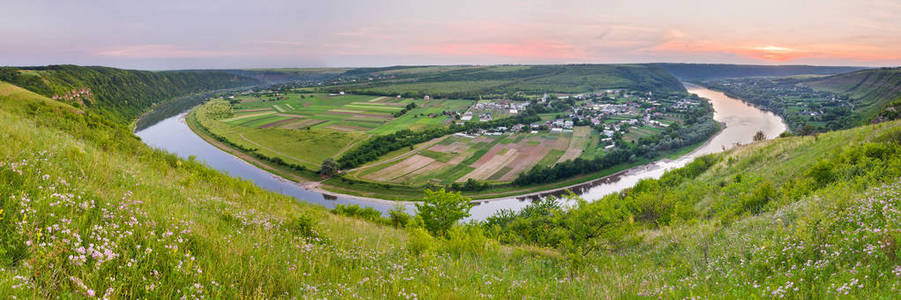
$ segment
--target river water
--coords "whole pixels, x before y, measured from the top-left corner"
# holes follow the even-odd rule
[[[738,143],[750,143],[756,131],[763,131],[769,139],[775,137],[786,130],[784,122],[777,116],[769,112],[764,112],[737,99],[729,97],[722,93],[686,83],[688,91],[710,100],[715,111],[714,119],[725,124],[725,128],[706,143],[694,151],[673,160],[665,159],[637,167],[587,183],[568,187],[575,193],[590,201],[632,186],[640,180],[647,178],[658,178],[667,170],[683,166],[695,158],[705,154],[720,152],[733,147]],[[257,185],[265,189],[291,196],[299,200],[331,208],[338,204],[357,204],[364,207],[371,207],[385,212],[391,209],[397,202],[336,195],[328,195],[304,189],[299,185],[258,168],[209,144],[192,132],[184,121],[185,112],[163,120],[136,133],[146,144],[175,154],[183,158],[192,156],[212,167],[233,176],[253,181]],[[470,210],[471,215],[469,219],[482,220],[502,209],[518,210],[530,204],[533,200],[551,194],[558,194],[562,191],[558,190],[525,196],[476,201],[477,205]],[[412,213],[415,209],[411,203],[405,203],[407,210]]]

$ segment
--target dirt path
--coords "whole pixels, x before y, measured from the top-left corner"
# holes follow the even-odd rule
[[[336,158],[340,157],[345,152],[350,150],[354,146],[360,143],[369,139],[369,135],[364,135],[359,138],[353,142],[347,145],[338,151],[333,157]]]

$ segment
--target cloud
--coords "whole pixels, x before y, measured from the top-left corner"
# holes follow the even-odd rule
[[[677,34],[667,34],[665,41],[643,50],[647,52],[682,56],[689,60],[693,57],[725,56],[735,55],[759,62],[773,62],[778,63],[795,62],[842,61],[852,63],[889,63],[901,61],[901,55],[883,47],[872,46],[865,43],[855,43],[855,39],[848,39],[848,42],[840,43],[813,43],[809,42],[785,43],[772,43],[756,41],[750,37],[745,37],[741,40],[721,39],[696,39],[681,32]]]
[[[148,44],[146,45],[132,45],[98,51],[94,54],[101,56],[135,58],[194,58],[215,57],[234,56],[242,54],[238,51],[218,50],[207,50],[185,49],[174,45],[156,44]]]
[[[502,42],[453,42],[437,43],[428,45],[412,47],[412,50],[419,54],[449,56],[469,56],[532,59],[582,59],[586,58],[586,54],[584,50],[570,44],[561,41],[541,40],[528,40],[524,41]]]

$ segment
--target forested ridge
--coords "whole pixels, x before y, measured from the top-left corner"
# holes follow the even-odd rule
[[[397,68],[399,67],[356,69],[344,73],[361,79],[376,77],[385,77],[380,80],[363,80],[338,84],[326,89],[335,92],[339,91],[388,96],[401,95],[405,97],[422,97],[428,95],[432,97],[474,99],[491,95],[512,95],[520,93],[584,93],[607,89],[627,89],[643,91],[650,91],[661,94],[683,93],[685,89],[678,80],[663,69],[655,66],[641,65],[509,65],[487,66],[456,66],[444,67],[434,66]]]
[[[54,65],[43,67],[0,67],[0,80],[12,83],[47,97],[68,103],[74,106],[88,109],[118,123],[128,123],[134,120],[153,105],[177,97],[205,91],[254,85],[260,83],[257,80],[237,75],[214,71],[167,71],[157,72],[119,69],[106,67],[65,65]]]

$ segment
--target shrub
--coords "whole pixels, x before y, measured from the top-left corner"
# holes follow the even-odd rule
[[[406,208],[400,204],[396,204],[389,212],[389,216],[390,224],[396,227],[402,227],[407,225],[411,220],[411,216],[405,212]]]
[[[497,250],[497,242],[486,237],[482,229],[477,226],[458,226],[451,228],[448,232],[448,237],[444,245],[447,252],[455,256],[470,255],[481,255],[493,253]]]
[[[757,188],[747,197],[742,200],[742,211],[747,212],[751,212],[752,214],[756,214],[762,211],[763,207],[776,196],[776,191],[772,183],[768,181],[765,181],[758,184]]]
[[[406,249],[408,252],[414,255],[421,255],[431,253],[435,248],[435,243],[434,239],[427,231],[420,227],[414,227],[409,229],[409,239],[407,240]]]
[[[385,224],[389,223],[388,220],[383,217],[381,212],[373,208],[369,207],[363,208],[356,204],[345,205],[341,204],[337,204],[330,212],[339,215],[358,218],[378,223]]]
[[[819,186],[824,186],[834,180],[834,175],[832,171],[834,166],[831,161],[822,160],[807,169],[806,176],[812,178],[816,181]]]
[[[290,232],[296,235],[307,237],[319,237],[314,230],[315,222],[312,217],[304,215],[298,215],[285,222],[285,228]]]
[[[445,236],[448,229],[458,221],[470,215],[469,210],[472,206],[470,203],[471,199],[463,196],[458,192],[457,193],[447,192],[443,189],[436,191],[429,190],[425,190],[426,195],[421,203],[416,204],[419,216],[422,218],[425,227],[428,231],[437,236]]]

